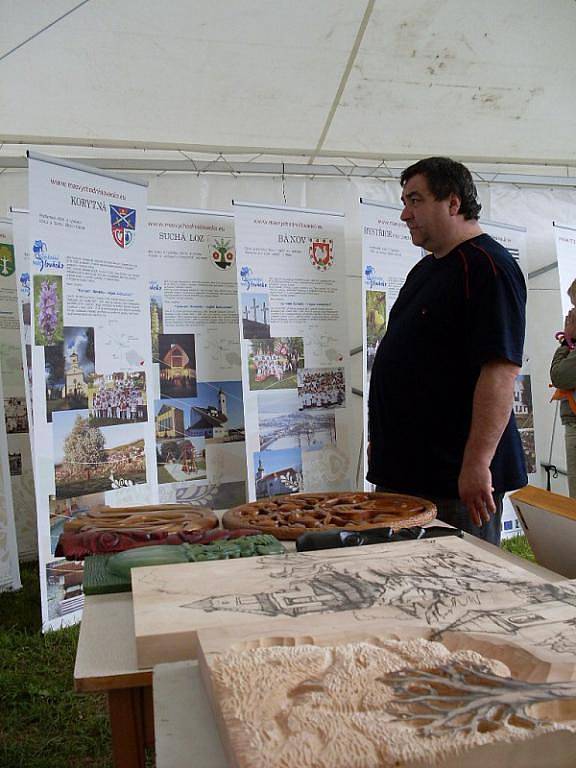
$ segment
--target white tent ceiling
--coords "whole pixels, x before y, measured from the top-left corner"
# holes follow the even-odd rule
[[[162,4],[151,0],[0,0],[0,143],[0,168],[24,151],[15,145],[62,145],[66,154],[116,157],[149,158],[208,159],[221,156],[239,161],[332,162],[371,165],[432,154],[446,154],[472,162],[533,165],[543,173],[576,176],[576,103],[574,87],[576,68],[576,2],[570,0],[235,0],[171,0]]]

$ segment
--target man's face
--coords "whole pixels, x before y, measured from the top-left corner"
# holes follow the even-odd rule
[[[400,217],[409,228],[413,244],[432,252],[442,251],[445,244],[450,241],[460,202],[455,194],[444,200],[437,200],[429,189],[426,177],[421,174],[417,174],[408,180],[403,188],[401,199],[404,206]]]

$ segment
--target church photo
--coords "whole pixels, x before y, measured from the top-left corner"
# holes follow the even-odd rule
[[[45,361],[45,385],[48,421],[50,421],[53,412],[84,409],[88,407],[88,391],[95,374],[95,360],[94,329],[90,327],[63,327],[64,342],[60,344],[44,347]]]
[[[197,390],[196,376],[197,378],[196,363],[195,340],[194,334],[158,334],[158,360],[160,367],[160,393],[162,398],[184,398],[196,396]]]

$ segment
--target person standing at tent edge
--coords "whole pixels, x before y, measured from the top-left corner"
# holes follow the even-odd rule
[[[565,430],[565,441],[568,487],[570,498],[576,498],[576,362],[576,279],[569,286],[567,293],[573,306],[565,317],[564,330],[556,335],[557,339],[561,342],[553,357],[550,369],[550,375],[552,383],[557,389],[551,400],[560,400],[560,417]]]
[[[521,367],[525,330],[526,287],[522,272],[508,251],[480,229],[478,219],[481,208],[470,170],[449,158],[433,157],[418,162],[404,170],[401,176],[403,210],[400,217],[409,228],[412,242],[429,252],[410,272],[392,308],[386,332],[378,348],[372,369],[369,398],[369,465],[367,479],[381,490],[419,495],[435,502],[439,519],[495,544],[499,544],[503,494],[527,484],[524,456],[512,409],[515,379]]]

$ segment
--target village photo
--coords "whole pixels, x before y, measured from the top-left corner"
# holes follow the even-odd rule
[[[243,337],[245,340],[256,339],[266,339],[270,338],[270,302],[268,293],[241,293],[241,310]]]
[[[53,275],[33,275],[33,282],[34,314],[35,320],[35,344],[39,346],[50,346],[63,341],[63,309],[62,286],[62,277]]]
[[[147,410],[145,373],[141,371],[132,373],[120,372],[105,375],[96,373],[88,387],[88,408],[90,412],[89,418],[91,426],[106,426],[147,421],[148,415]]]
[[[181,482],[206,478],[206,458],[205,439],[201,437],[191,438],[159,440],[156,445],[156,449],[158,476],[158,483],[164,483]]]
[[[345,385],[344,368],[330,368],[304,369],[298,372],[298,387],[299,409],[304,410],[318,408],[326,408],[343,407],[345,403]]]
[[[366,331],[367,353],[367,372],[370,373],[371,371],[378,345],[386,331],[386,292],[368,290],[366,293]]]
[[[248,364],[250,390],[284,389],[297,388],[296,372],[304,366],[304,346],[302,337],[281,337],[269,339],[255,340],[250,342]]]
[[[270,449],[277,450],[293,448],[299,448],[305,451],[318,450],[327,445],[336,443],[336,433],[335,416],[333,411],[320,411],[303,413],[298,406],[297,392],[272,392],[258,395],[258,414],[260,445],[262,451]]]
[[[158,360],[160,367],[160,394],[162,398],[184,398],[197,396],[196,370],[195,334],[158,334]]]
[[[303,488],[302,459],[300,448],[292,448],[280,450],[266,450],[254,453],[253,457],[257,500],[271,496],[301,492]]]
[[[47,417],[50,422],[52,414],[57,411],[74,410],[82,410],[88,408],[88,389],[94,375],[95,363],[94,327],[63,327],[63,343],[44,347],[45,390],[46,394]]]
[[[26,399],[23,397],[9,397],[4,399],[4,403],[6,430],[7,434],[28,433],[28,423]]]
[[[198,382],[196,398],[191,398],[155,401],[156,439],[160,440],[170,438],[195,437],[204,437],[215,442],[235,442],[244,440],[244,417],[242,395],[242,383],[237,381]]]
[[[53,417],[53,430],[56,496],[62,498],[113,490],[146,482],[146,466],[143,434],[141,425],[131,424],[99,428],[91,425],[88,410],[77,412],[54,412]]]

